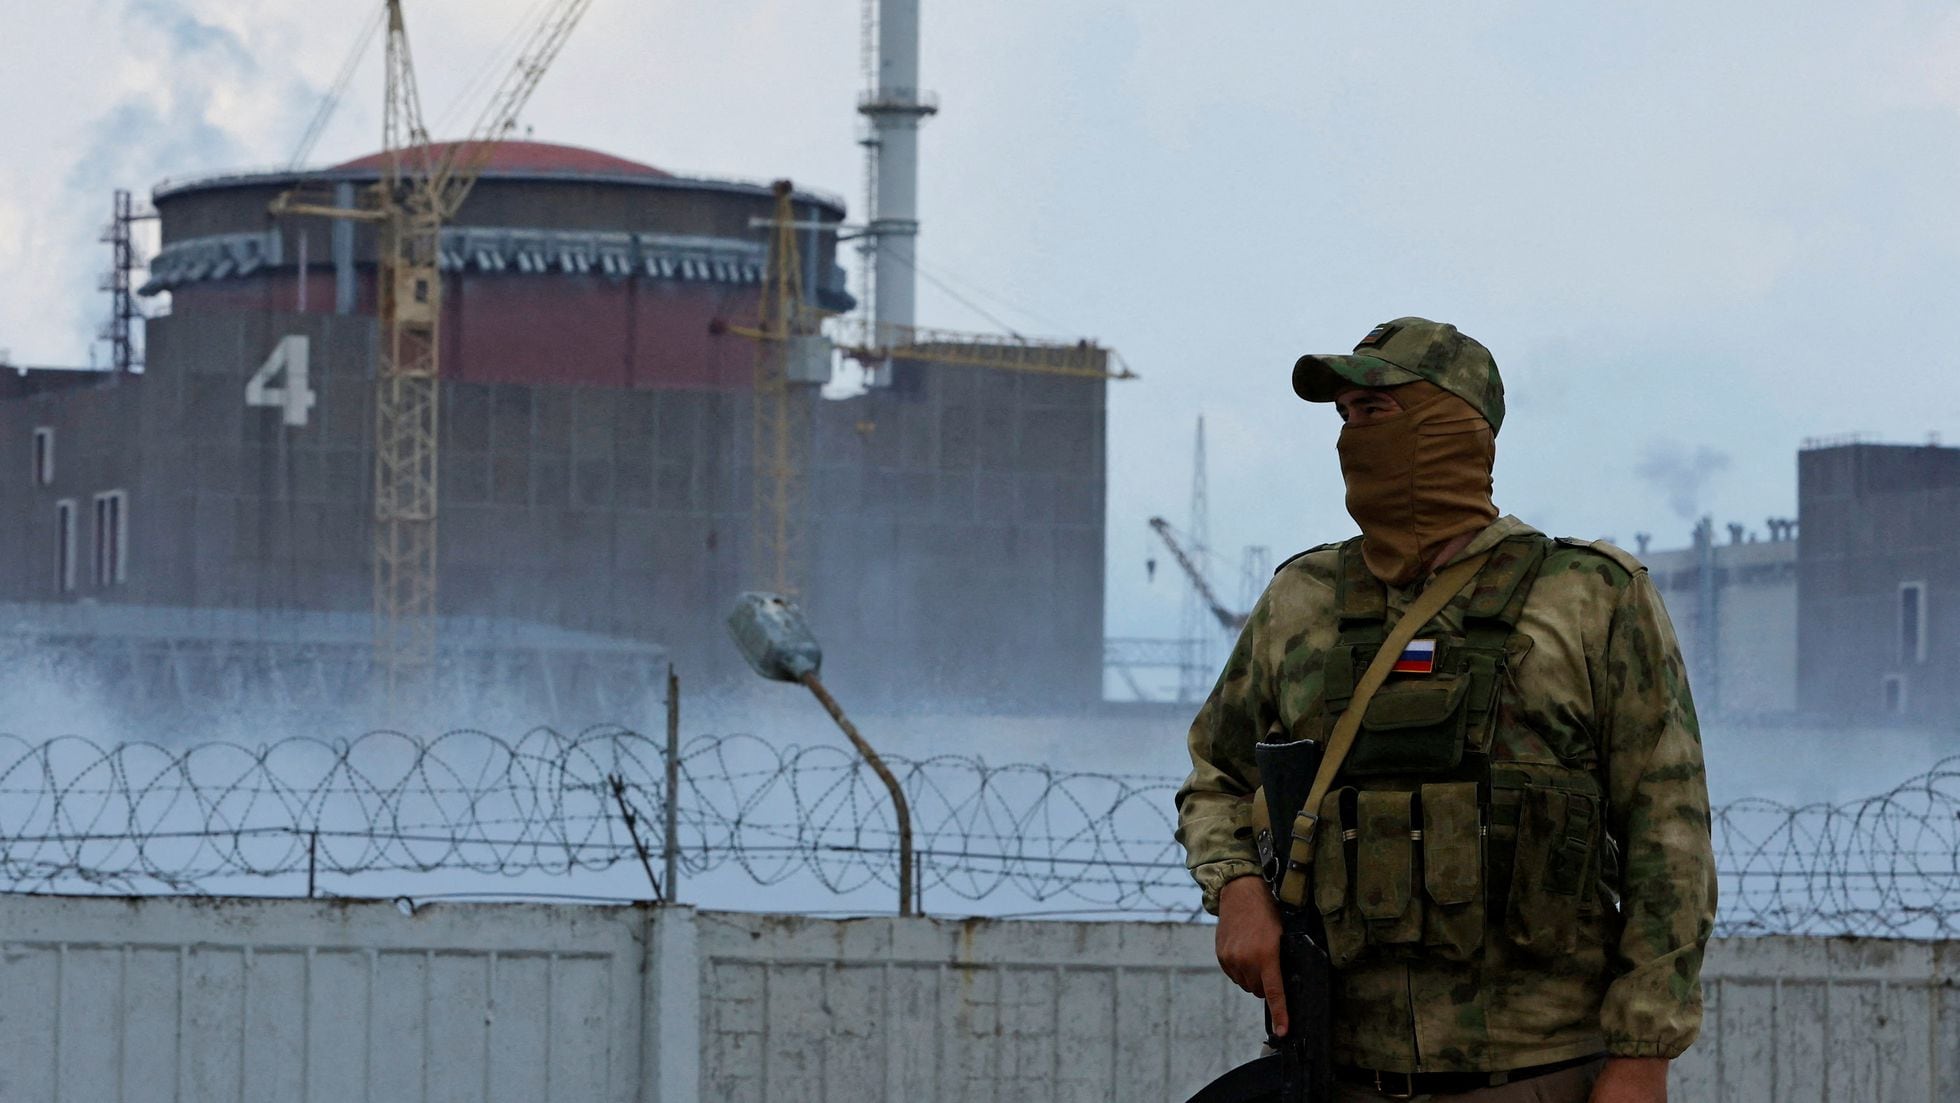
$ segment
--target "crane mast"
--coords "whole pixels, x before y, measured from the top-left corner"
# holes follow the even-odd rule
[[[759,309],[753,389],[754,417],[752,572],[765,572],[774,591],[792,597],[800,594],[800,551],[804,514],[804,488],[811,386],[793,384],[790,371],[792,355],[799,350],[799,338],[820,340],[821,313],[804,306],[791,181],[778,179],[773,185],[774,203],[766,278]]]
[[[375,647],[392,698],[402,684],[432,664],[436,643],[437,591],[441,281],[439,264],[442,227],[458,212],[545,72],[593,0],[551,0],[510,70],[465,140],[437,148],[425,124],[401,0],[386,0],[386,82],[384,108],[384,168],[370,204],[350,210],[313,201],[298,187],[274,200],[271,211],[376,222],[379,233],[378,306],[380,341],[376,379],[373,544]]]
[[[380,187],[381,208],[379,274],[380,357],[376,385],[373,545],[375,644],[392,694],[433,660],[436,622],[439,413],[438,333],[442,287],[437,263],[442,219],[431,174],[433,151],[423,118],[400,0],[389,0],[384,125],[386,160]]]
[[[753,223],[769,230],[768,265],[756,327],[716,321],[710,331],[755,340],[752,574],[777,593],[799,594],[810,408],[814,390],[827,376],[832,350],[873,366],[903,360],[1097,380],[1137,378],[1126,368],[1110,371],[1112,351],[1091,341],[1049,342],[1010,336],[963,333],[881,323],[862,318],[840,321],[831,336],[821,328],[830,314],[805,303],[797,230],[812,226],[794,219],[792,185],[786,180],[775,182],[773,216]]]
[[[751,574],[758,584],[788,597],[801,594],[800,561],[810,410],[816,388],[828,377],[831,347],[821,330],[828,313],[804,302],[801,255],[796,236],[799,229],[817,227],[794,220],[794,185],[787,179],[772,184],[773,205],[770,219],[753,219],[751,225],[769,230],[766,271],[756,326],[743,326],[718,319],[710,324],[710,333],[747,337],[756,343],[752,389],[753,417]]]

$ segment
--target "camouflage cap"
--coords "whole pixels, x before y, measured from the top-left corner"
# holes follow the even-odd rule
[[[1292,380],[1297,395],[1310,402],[1331,402],[1340,390],[1353,386],[1378,388],[1425,380],[1458,396],[1480,412],[1495,432],[1500,430],[1505,411],[1502,382],[1493,358],[1483,344],[1459,332],[1454,326],[1417,317],[1401,317],[1374,327],[1355,347],[1352,355],[1304,355],[1295,363]]]

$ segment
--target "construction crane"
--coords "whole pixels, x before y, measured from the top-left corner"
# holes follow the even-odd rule
[[[752,571],[764,571],[760,583],[789,598],[800,595],[799,566],[810,405],[816,389],[829,375],[830,347],[820,330],[827,313],[804,302],[797,231],[809,227],[794,220],[794,185],[787,179],[773,183],[773,215],[761,224],[770,231],[767,268],[756,327],[745,327],[718,320],[709,327],[712,333],[748,337],[756,342],[753,388],[753,495]]]
[[[369,19],[365,22],[297,144],[288,165],[289,171],[298,172],[302,170],[314,147],[335,113],[360,61],[365,56],[374,36],[386,25],[390,4],[374,4]]]
[[[916,360],[934,363],[1102,380],[1129,380],[1137,378],[1113,351],[1091,341],[1066,342],[1034,340],[1012,335],[968,333],[875,322],[860,316],[842,324],[836,333],[839,352],[874,368],[896,360]],[[1113,357],[1119,365],[1114,372],[1107,366]]]
[[[1245,626],[1249,614],[1234,612],[1224,606],[1195,561],[1178,539],[1172,526],[1162,517],[1152,517],[1147,524],[1157,533],[1185,574],[1200,597],[1223,630],[1236,633]]]
[[[754,378],[754,502],[753,571],[761,584],[787,596],[801,593],[800,568],[810,409],[818,387],[828,380],[833,351],[875,366],[905,360],[1099,380],[1138,378],[1125,367],[1108,370],[1113,351],[1091,341],[1059,342],[872,323],[862,317],[840,321],[829,336],[822,327],[834,315],[805,302],[797,231],[838,232],[838,224],[795,220],[792,182],[781,179],[773,184],[774,206],[771,217],[751,222],[769,233],[768,264],[756,327],[716,320],[710,332],[750,338],[757,343]]]
[[[441,227],[456,214],[490,161],[498,143],[515,129],[519,113],[592,0],[549,0],[520,53],[465,140],[437,146],[425,126],[400,0],[386,0],[386,93],[384,113],[384,167],[379,183],[358,208],[343,208],[294,189],[273,200],[272,213],[364,220],[376,224],[379,232],[379,370],[376,376],[375,506],[373,555],[375,643],[391,696],[407,678],[429,666],[434,656],[436,624],[439,421],[439,326],[442,304],[439,260]]]

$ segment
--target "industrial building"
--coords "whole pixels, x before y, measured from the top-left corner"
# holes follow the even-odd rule
[[[788,185],[680,175],[599,151],[511,138],[519,110],[586,7],[573,1],[542,6],[524,53],[466,141],[437,143],[422,131],[402,5],[386,4],[388,148],[326,169],[223,174],[160,184],[151,195],[161,246],[145,265],[132,244],[136,205],[119,193],[112,233],[112,372],[20,371],[0,380],[0,509],[17,520],[0,539],[14,570],[0,584],[7,634],[21,647],[66,650],[78,666],[151,673],[107,682],[186,687],[297,664],[339,696],[364,679],[349,644],[350,618],[370,617],[376,646],[368,675],[425,677],[428,672],[541,670],[552,684],[611,685],[624,655],[649,671],[667,661],[709,689],[747,677],[721,623],[741,589],[778,588],[799,597],[828,649],[830,682],[859,702],[1049,711],[1087,708],[1101,699],[1105,388],[1110,358],[1095,344],[922,331],[913,325],[919,127],[938,105],[919,85],[917,0],[879,0],[865,9],[867,209],[848,233],[863,254],[863,309],[828,334],[818,319],[855,308],[837,252],[846,227],[842,200]],[[864,366],[865,393],[833,402],[820,393],[846,354]]]
[[[1798,562],[1798,704],[1807,712],[1831,715],[1876,714],[1923,721],[1952,717],[1960,703],[1960,632],[1949,613],[1960,606],[1960,449],[1935,445],[1883,444],[1850,438],[1812,442],[1799,456],[1798,483],[1803,529]]]
[[[1717,536],[1712,518],[1697,524],[1689,547],[1640,554],[1666,606],[1687,666],[1698,711],[1705,715],[1758,718],[1786,716],[1797,709],[1797,523],[1772,518],[1763,530],[1750,530],[1738,522],[1726,525],[1726,541]]]
[[[1641,554],[1664,598],[1681,643],[1701,712],[1738,718],[1806,717],[1812,720],[1923,724],[1944,720],[1960,707],[1960,636],[1941,612],[1960,605],[1960,449],[1936,445],[1885,444],[1851,436],[1807,441],[1797,457],[1799,518],[1770,520],[1761,532],[1731,523],[1724,542],[1707,519],[1697,526],[1691,547]]]
[[[443,615],[536,625],[665,648],[685,673],[718,681],[742,676],[720,623],[736,593],[750,584],[753,341],[710,332],[713,321],[754,319],[763,283],[771,189],[742,181],[682,177],[594,151],[530,142],[502,142],[443,241],[439,605]],[[0,507],[10,516],[4,601],[335,614],[369,611],[375,352],[375,231],[355,221],[268,215],[273,199],[300,183],[350,196],[378,178],[374,157],[314,172],[227,175],[169,184],[153,195],[163,240],[141,294],[168,293],[169,313],[150,319],[141,373],[31,373],[0,380],[0,434],[16,461],[0,471]],[[794,400],[810,404],[806,604],[844,688],[890,700],[921,693],[996,707],[1083,707],[1100,698],[1104,383],[960,365],[898,362],[889,385],[841,402],[798,387]],[[794,194],[808,300],[833,312],[853,305],[834,251],[843,202],[807,190]],[[304,402],[248,393],[255,374],[297,339],[305,344]]]

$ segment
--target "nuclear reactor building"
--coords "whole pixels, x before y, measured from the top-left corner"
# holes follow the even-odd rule
[[[439,608],[442,645],[453,651],[530,639],[582,679],[606,664],[653,664],[662,655],[709,684],[745,676],[720,624],[736,594],[767,576],[752,560],[755,342],[715,324],[754,325],[765,279],[773,198],[767,184],[681,176],[587,149],[505,141],[441,239]],[[373,156],[313,172],[223,175],[160,185],[153,194],[162,240],[139,293],[168,311],[150,318],[141,372],[0,374],[0,436],[13,456],[0,471],[0,509],[18,521],[0,534],[8,615],[33,631],[120,655],[182,653],[215,635],[359,649],[372,608],[377,239],[368,222],[270,213],[275,199],[299,184],[351,207],[382,171]],[[843,690],[883,698],[1047,709],[1086,706],[1100,698],[1104,500],[1104,383],[921,357],[880,366],[885,385],[840,401],[799,385],[791,399],[808,407],[801,599],[827,647],[827,671]],[[831,312],[853,306],[836,252],[842,201],[803,190],[791,195],[805,302]]]

